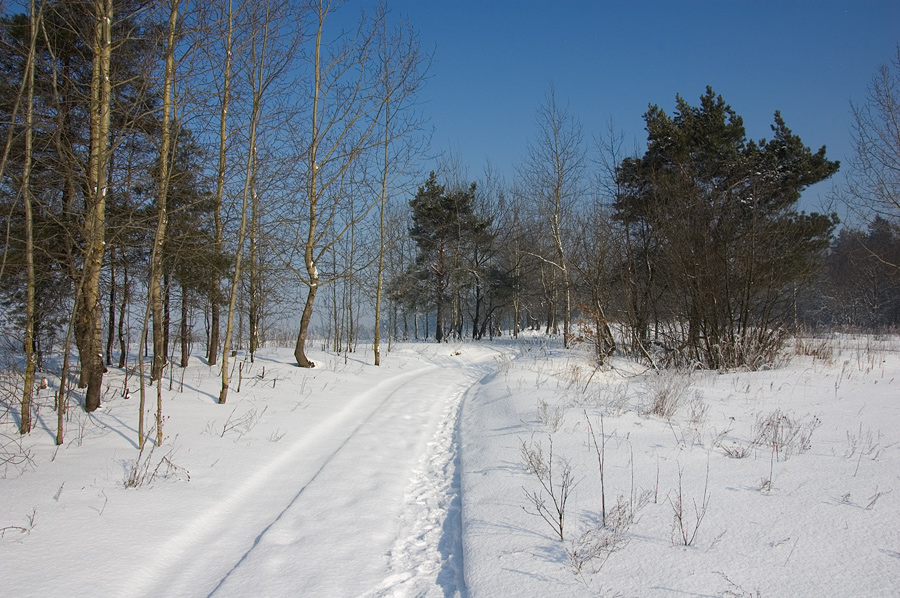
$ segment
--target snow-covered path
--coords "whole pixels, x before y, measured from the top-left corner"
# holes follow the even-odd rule
[[[33,433],[31,452],[37,468],[0,480],[0,516],[8,527],[0,544],[0,558],[9,563],[51,563],[55,574],[35,576],[31,567],[3,566],[4,587],[23,589],[22,596],[119,597],[180,596],[265,596],[380,597],[465,595],[461,557],[456,425],[461,400],[471,386],[497,368],[498,349],[478,346],[413,345],[395,348],[378,369],[363,355],[348,360],[320,352],[318,368],[304,371],[291,365],[287,351],[263,353],[254,364],[242,363],[243,391],[233,391],[226,406],[213,404],[218,381],[211,369],[198,363],[186,372],[183,392],[165,392],[166,442],[153,453],[140,456],[133,438],[138,402],[110,394],[102,410],[90,418],[74,409],[67,444],[56,451],[48,422]],[[139,459],[160,472],[158,479],[129,490],[123,481]],[[113,386],[124,383],[113,371],[109,378]]]
[[[231,493],[175,537],[165,541],[166,551],[143,567],[135,583],[128,584],[134,595],[274,596],[453,595],[461,589],[462,573],[454,546],[440,543],[444,533],[458,533],[458,525],[442,528],[453,501],[452,487],[455,418],[462,395],[484,373],[484,357],[496,354],[487,350],[472,358],[466,353],[452,358],[452,367],[441,367],[440,363],[421,365],[410,371],[399,371],[354,398],[246,480],[240,481]],[[193,560],[198,553],[211,555],[228,554],[215,569],[202,559]],[[251,502],[276,494],[268,508],[249,507]],[[247,512],[255,513],[252,522],[232,525]]]
[[[165,442],[139,453],[136,440],[137,401],[118,392],[136,379],[112,371],[103,409],[91,416],[72,408],[64,446],[55,447],[50,390],[38,395],[38,427],[18,446],[11,417],[0,423],[0,509],[0,595],[21,598],[217,597],[416,598],[543,596],[895,596],[900,585],[900,435],[900,342],[895,338],[833,338],[835,357],[798,356],[783,369],[757,372],[673,372],[683,405],[671,419],[652,415],[647,406],[662,375],[620,358],[608,369],[596,370],[585,353],[558,348],[539,335],[513,342],[395,345],[382,367],[371,366],[371,354],[315,353],[319,368],[304,371],[292,365],[288,350],[265,351],[252,364],[241,356],[228,405],[216,405],[216,370],[198,362],[164,386]],[[560,493],[560,469],[571,468],[575,484],[566,504],[565,540],[529,505],[530,492],[549,501],[551,490],[523,463],[523,446],[556,464],[553,492]],[[760,443],[760,424],[771,421],[790,434]],[[680,528],[692,533],[689,543],[679,541]],[[678,511],[681,496],[694,510]]]

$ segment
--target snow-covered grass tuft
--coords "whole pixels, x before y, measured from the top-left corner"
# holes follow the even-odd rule
[[[770,449],[776,461],[785,461],[795,454],[800,454],[809,450],[811,446],[811,438],[814,431],[823,425],[817,416],[808,416],[800,418],[777,409],[766,415],[759,415],[756,421],[753,445]]]
[[[667,419],[671,419],[687,396],[687,392],[691,384],[690,373],[673,368],[651,372],[647,374],[644,380],[645,384],[645,395],[647,400],[646,413]]]
[[[123,484],[125,488],[139,488],[151,485],[156,481],[169,480],[177,480],[190,481],[190,475],[188,470],[175,464],[172,460],[175,450],[171,446],[162,457],[154,458],[157,446],[148,441],[144,442],[138,452],[137,457],[126,465],[126,472]],[[150,449],[146,450],[149,445]]]

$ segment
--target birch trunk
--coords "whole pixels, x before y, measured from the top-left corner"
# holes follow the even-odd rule
[[[113,16],[113,0],[94,0],[94,27],[92,43],[93,56],[90,104],[90,153],[83,230],[83,274],[76,302],[78,310],[76,317],[75,334],[81,360],[82,380],[86,385],[85,410],[92,413],[100,406],[103,375],[105,371],[102,353],[102,327],[99,289],[105,242],[105,212],[108,183],[111,84],[110,80],[111,46],[111,27]]]

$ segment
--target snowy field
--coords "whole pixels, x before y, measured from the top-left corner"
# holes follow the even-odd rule
[[[57,449],[51,390],[40,390],[38,428],[19,444],[15,408],[0,403],[0,595],[26,597],[298,596],[331,597],[501,596],[884,597],[900,595],[900,338],[848,335],[824,342],[804,341],[802,352],[778,369],[756,372],[657,373],[621,359],[598,371],[578,348],[567,352],[542,337],[484,343],[395,345],[376,369],[369,348],[347,357],[315,352],[316,370],[295,368],[289,350],[265,350],[235,371],[227,405],[217,405],[218,371],[198,362],[164,380],[164,445],[138,452],[136,378],[111,369],[103,408],[92,416],[72,408],[64,445]]]

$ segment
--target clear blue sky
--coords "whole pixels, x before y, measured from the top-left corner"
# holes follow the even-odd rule
[[[456,0],[388,0],[392,13],[408,18],[419,33],[423,47],[434,51],[429,82],[423,96],[434,133],[434,149],[459,151],[472,179],[478,178],[487,159],[511,182],[515,165],[524,155],[526,142],[535,132],[535,113],[552,81],[558,98],[580,120],[589,139],[603,132],[609,119],[642,149],[646,138],[642,116],[651,102],[672,113],[677,92],[694,105],[709,84],[742,116],[750,139],[769,137],[774,111],[780,109],[789,127],[815,150],[826,144],[829,157],[845,164],[851,150],[851,101],[862,102],[868,84],[879,65],[890,60],[900,39],[900,0],[866,1],[714,1]],[[803,200],[806,210],[815,209],[829,182],[810,190]]]

